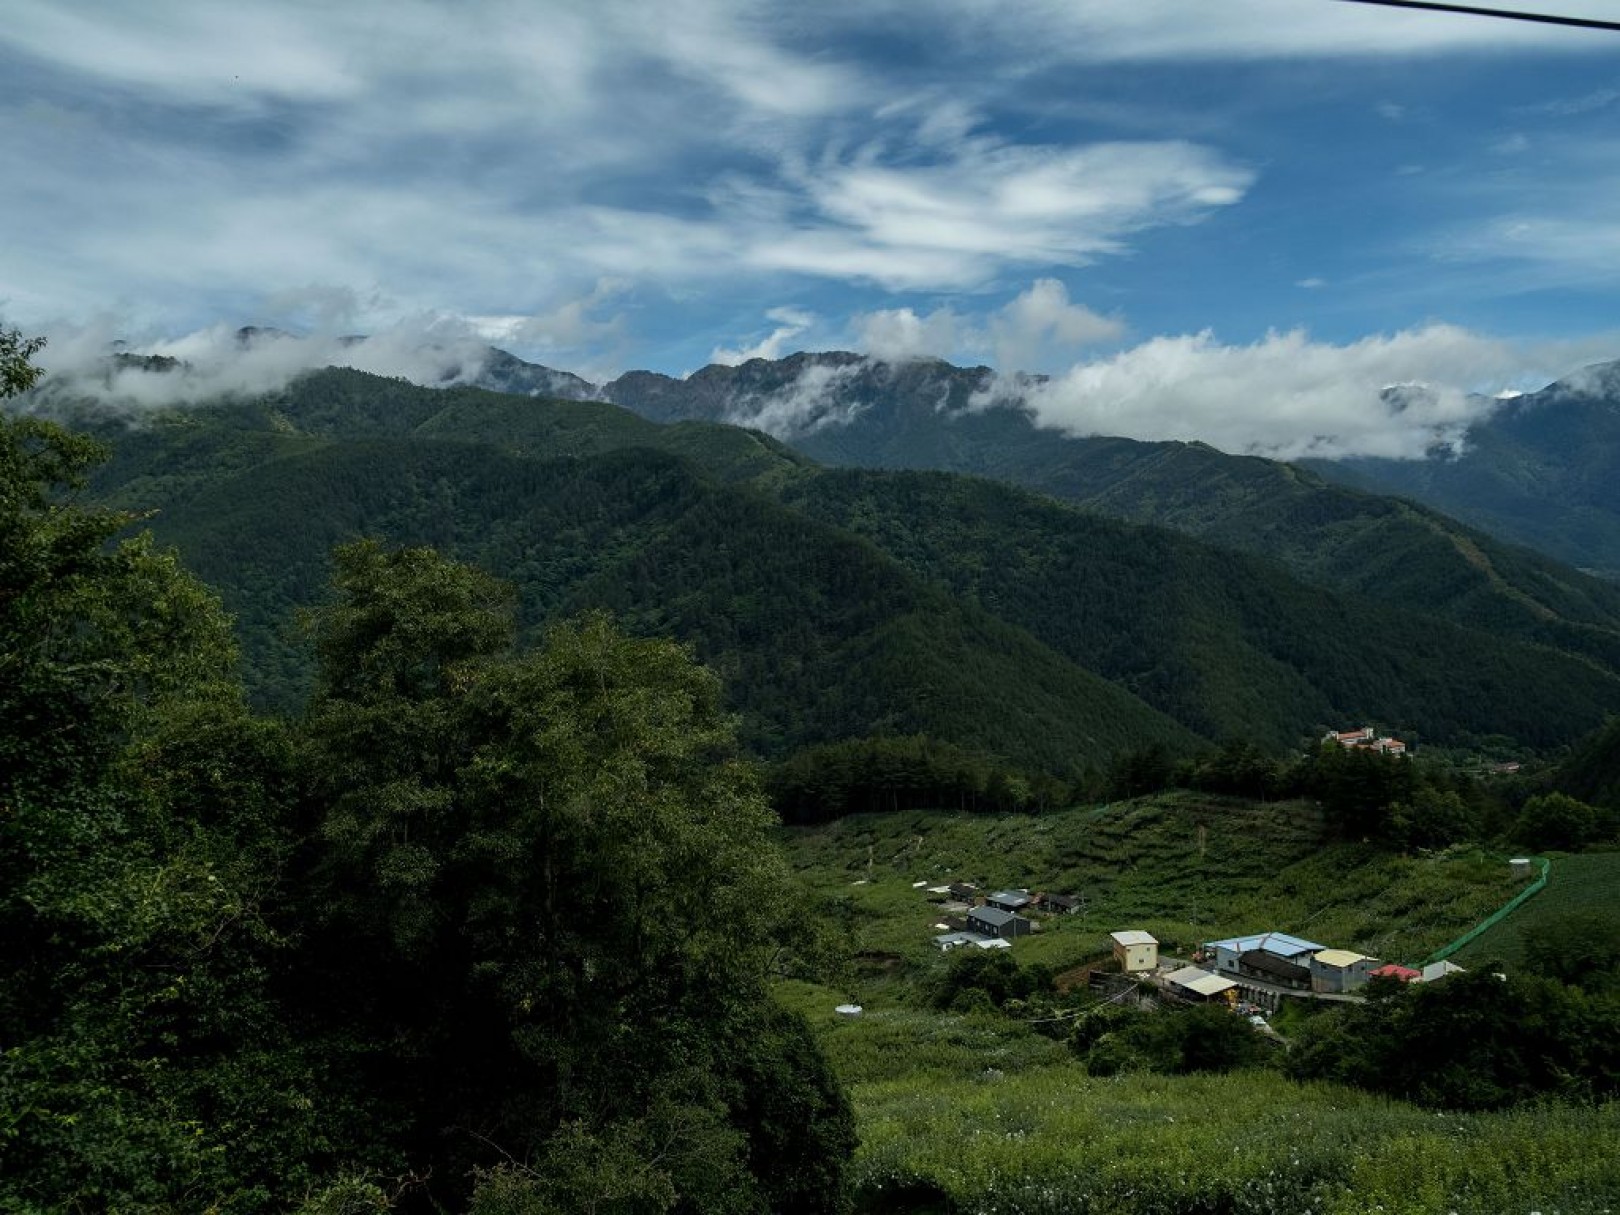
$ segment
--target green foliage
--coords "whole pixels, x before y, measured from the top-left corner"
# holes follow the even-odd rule
[[[1607,607],[1571,602],[1567,610],[1602,622],[1559,644],[1578,654],[1599,653],[1601,672],[1590,661],[1549,654],[1542,625],[1555,612],[1525,612],[1521,596],[1506,596],[1508,623],[1488,609],[1504,606],[1501,586],[1462,559],[1443,527],[1406,507],[1299,481],[1280,466],[1257,460],[1237,461],[1206,448],[1173,445],[1138,470],[1146,483],[1140,512],[1107,495],[1089,496],[1084,482],[1036,483],[1059,497],[1079,496],[1087,512],[991,481],[934,473],[832,471],[788,482],[783,495],[796,509],[864,536],[908,568],[1017,625],[1068,659],[1112,680],[1207,738],[1243,737],[1265,749],[1291,748],[1302,734],[1345,720],[1388,719],[1432,739],[1501,731],[1536,746],[1551,746],[1591,727],[1613,701],[1612,674],[1620,669],[1620,591],[1594,586]],[[1237,464],[1265,506],[1244,503],[1227,515]],[[1308,501],[1343,509],[1347,521],[1307,521],[1290,510]],[[1160,523],[1254,555],[1103,517],[1123,512],[1128,519]],[[1095,444],[1130,449],[1120,457],[1129,466],[1150,446],[1100,439]],[[1416,552],[1385,551],[1392,529],[1416,543]],[[1371,540],[1371,552],[1346,543],[1341,523]],[[1458,597],[1445,580],[1461,575],[1478,587]],[[1212,517],[1203,522],[1167,505],[1171,497]],[[1015,466],[974,470],[1022,480]],[[1103,464],[1086,470],[1110,482],[1121,474]],[[1320,558],[1339,571],[1318,578]],[[1175,467],[1193,480],[1174,484]]]
[[[24,338],[18,330],[0,327],[0,400],[17,395],[31,388],[40,378],[42,371],[31,363],[32,356],[45,346],[45,339],[41,337]]]
[[[1309,1036],[1288,1055],[1289,1072],[1297,1077],[1333,1079],[1434,1107],[1473,1110],[1496,1109],[1547,1097],[1606,1102],[1620,1093],[1620,1003],[1590,999],[1578,989],[1531,976],[1504,976],[1486,969],[1432,983],[1388,991],[1367,1003],[1322,1014],[1309,1023]]]
[[[1555,777],[1555,783],[1559,791],[1596,806],[1620,813],[1620,717],[1614,717],[1577,744],[1558,766]]]
[[[267,971],[285,952],[274,879],[293,847],[285,818],[288,756],[282,730],[247,718],[230,677],[228,626],[212,597],[144,539],[111,544],[125,517],[74,503],[71,485],[95,456],[95,448],[42,422],[0,420],[0,570],[0,1043],[0,1204],[14,1210],[104,1206],[131,1211],[172,1210],[183,1194],[222,1211],[258,1210],[277,1187],[303,1185],[327,1159],[321,1122],[340,1118],[347,1098],[335,1094],[316,1115],[317,1071],[280,1016]]]
[[[328,918],[308,982],[351,991],[321,1010],[331,1037],[365,1019],[435,1078],[388,1084],[388,1105],[410,1111],[409,1154],[451,1180],[501,1159],[555,1159],[535,1177],[509,1171],[487,1174],[485,1203],[662,1211],[678,1201],[699,1210],[833,1209],[840,1193],[838,1160],[849,1150],[848,1113],[797,1022],[770,1014],[760,986],[776,946],[775,897],[786,877],[762,834],[772,817],[736,750],[717,681],[670,643],[627,639],[599,615],[553,629],[536,652],[512,655],[510,598],[486,576],[426,551],[388,553],[366,544],[338,552],[340,598],[312,619],[324,667],[308,727],[329,850],[314,873],[313,900]],[[477,1140],[442,1142],[429,1129],[446,1123],[478,1128]]]
[[[1167,1074],[1222,1072],[1268,1062],[1273,1052],[1266,1041],[1242,1018],[1223,1005],[1206,1005],[1172,1010],[1107,1009],[1080,1020],[1069,1042],[1081,1057],[1089,1074],[1103,1078],[1129,1071],[1149,1071]]]
[[[1264,1215],[1290,1210],[1355,1215],[1377,1210],[1405,1215],[1452,1211],[1467,1215],[1536,1210],[1601,1215],[1620,1188],[1620,1170],[1607,1146],[1620,1129],[1620,1105],[1588,1109],[1556,1105],[1502,1113],[1445,1115],[1333,1085],[1295,1083],[1265,1068],[1178,1077],[1141,1073],[1094,1079],[1071,1062],[989,1076],[980,1068],[949,1076],[906,1077],[857,1087],[863,1139],[852,1170],[858,1203],[872,1212],[995,1211],[1034,1215],[1187,1215],[1190,1211]]]
[[[1620,885],[1620,851],[1552,856],[1548,885],[1514,913],[1462,948],[1453,960],[1468,967],[1501,963],[1515,969],[1536,965],[1528,943],[1541,927],[1572,915],[1595,916],[1599,921],[1620,926],[1620,906],[1615,905],[1614,892]]]
[[[1028,967],[1022,966],[1005,951],[990,953],[977,950],[953,951],[944,968],[933,976],[923,989],[923,998],[934,1008],[967,1011],[962,1005],[963,997],[971,993],[982,995],[984,1005],[991,1009],[1001,1009],[1010,1001],[1026,1002],[1033,995],[1050,991],[1053,982],[1050,968],[1038,963]]]
[[[510,588],[432,553],[357,544],[338,552],[335,596],[310,621],[321,665],[318,697],[297,727],[252,717],[234,680],[227,624],[214,599],[146,540],[111,543],[127,517],[77,505],[71,485],[97,455],[92,446],[41,422],[0,420],[0,662],[0,1205],[9,1210],[168,1210],[352,1212],[383,1210],[395,1202],[489,1206],[533,1179],[500,1163],[537,1162],[545,1210],[840,1211],[853,1135],[849,1108],[802,1021],[772,1005],[763,984],[786,936],[778,917],[785,872],[765,833],[774,819],[737,747],[717,681],[672,643],[627,639],[600,616],[556,627],[536,651],[515,652]]]
[[[1576,850],[1614,834],[1615,817],[1562,793],[1552,792],[1532,797],[1526,801],[1512,830],[1515,839],[1535,849]]]
[[[852,813],[925,809],[954,806],[964,810],[998,812],[1044,810],[1066,803],[1069,787],[1044,773],[1027,774],[939,740],[920,735],[902,738],[878,737],[801,749],[770,769],[766,782],[772,803],[785,823],[801,825],[825,821]]]
[[[1018,491],[960,477],[815,472],[779,445],[747,432],[691,423],[661,428],[611,406],[423,389],[354,372],[323,371],[266,398],[159,417],[139,430],[107,429],[118,454],[96,486],[112,502],[162,507],[154,527],[220,590],[239,621],[255,700],[293,712],[309,692],[311,671],[283,621],[321,595],[328,549],[367,534],[405,545],[429,544],[511,579],[522,589],[526,631],[591,607],[608,607],[637,634],[678,636],[723,677],[747,746],[768,759],[851,738],[926,734],[1030,776],[1044,772],[1071,784],[1157,742],[1176,760],[1205,738],[1242,736],[1261,749],[1281,749],[1321,726],[1372,716],[1436,740],[1504,732],[1533,747],[1563,744],[1620,703],[1612,661],[1585,661],[1620,609],[1563,597],[1547,613],[1587,632],[1565,638],[1502,623],[1481,606],[1512,608],[1557,597],[1546,579],[1505,598],[1489,575],[1454,604],[1448,583],[1438,600],[1466,615],[1473,629],[1304,587],[1273,565],[1151,529],[1123,525]],[[1414,515],[1412,552],[1363,551],[1346,568],[1382,570],[1365,589],[1380,593],[1435,568],[1474,575],[1444,529]],[[1360,536],[1359,506],[1344,518],[1330,509],[1310,539],[1343,524]],[[1249,460],[1231,485],[1275,477],[1280,466]],[[1232,462],[1216,453],[1176,448],[1178,460]],[[1379,508],[1368,536],[1399,515]],[[1320,485],[1292,504],[1320,503]]]
[[[1553,914],[1530,925],[1521,932],[1526,968],[1531,972],[1594,993],[1620,991],[1620,919],[1611,913],[1588,909]]]

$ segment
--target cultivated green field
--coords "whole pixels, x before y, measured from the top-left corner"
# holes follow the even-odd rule
[[[894,814],[853,816],[821,827],[783,830],[791,861],[811,888],[834,903],[853,933],[856,949],[925,965],[938,954],[932,943],[938,911],[915,882],[971,881],[984,889],[1022,887],[1084,896],[1083,914],[1042,918],[1040,932],[1016,944],[1016,957],[1062,967],[1098,954],[1113,929],[1142,928],[1159,937],[1167,953],[1185,954],[1205,939],[1274,928],[1394,961],[1416,960],[1454,939],[1509,899],[1517,887],[1500,861],[1470,853],[1403,858],[1366,846],[1329,842],[1316,809],[1303,802],[1259,803],[1179,792],[1128,802],[1035,815]]]
[[[1620,1106],[1592,1110],[1552,1107],[1497,1114],[1439,1114],[1333,1085],[1297,1084],[1267,1070],[1216,1076],[1088,1076],[1063,1046],[1003,1017],[927,1012],[881,996],[856,1019],[832,1012],[842,993],[809,983],[784,983],[778,997],[807,1015],[856,1104],[862,1138],[853,1173],[862,1211],[904,1213],[1184,1215],[1293,1212],[1490,1215],[1536,1211],[1574,1215],[1613,1211],[1620,1196],[1620,1161],[1611,1149],[1620,1134]]]
[[[1459,951],[1455,960],[1462,965],[1499,961],[1513,967],[1523,959],[1523,933],[1548,921],[1572,912],[1600,912],[1612,919],[1620,919],[1620,851],[1570,855],[1553,854],[1548,885],[1510,916]]]
[[[1086,894],[1085,915],[1047,918],[1039,935],[1018,941],[1013,957],[1063,966],[1100,955],[1110,929],[1143,926],[1177,949],[1216,935],[1273,927],[1398,960],[1415,960],[1453,939],[1509,899],[1517,887],[1501,860],[1466,854],[1405,859],[1327,840],[1313,808],[1300,803],[1262,805],[1176,793],[1140,801],[1036,816],[873,815],[782,833],[804,881],[838,911],[862,957],[834,986],[784,981],[777,996],[807,1016],[855,1102],[861,1137],[854,1170],[859,1210],[887,1215],[1053,1215],[1090,1212],[1162,1215],[1289,1212],[1496,1215],[1507,1212],[1583,1215],[1620,1211],[1620,1109],[1553,1106],[1493,1114],[1442,1114],[1333,1085],[1295,1083],[1270,1070],[1191,1076],[1089,1076],[1065,1045],[1008,1016],[938,1012],[916,1000],[914,981],[946,963],[930,942],[936,913],[914,882],[972,881],[984,888],[1019,886]],[[1593,901],[1620,872],[1620,856],[1560,858],[1553,868],[1567,899]],[[865,1006],[860,1017],[838,1016],[833,1008],[851,997]]]

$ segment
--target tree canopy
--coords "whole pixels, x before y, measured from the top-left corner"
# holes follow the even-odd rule
[[[319,666],[318,691],[298,721],[259,719],[244,706],[227,619],[214,598],[146,537],[118,539],[133,517],[81,504],[75,490],[100,454],[94,444],[38,420],[0,418],[0,1203],[7,1211],[358,1210],[827,1212],[843,1208],[843,1165],[854,1144],[850,1110],[801,1020],[772,1004],[765,985],[778,944],[785,869],[765,831],[773,818],[738,747],[714,677],[672,642],[628,638],[603,614],[561,623],[529,651],[516,647],[512,588],[433,552],[361,542],[336,551],[331,595],[305,622]],[[5,391],[28,386],[31,345],[5,334]]]

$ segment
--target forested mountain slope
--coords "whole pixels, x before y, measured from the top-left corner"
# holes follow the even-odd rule
[[[698,422],[659,426],[607,404],[510,397],[471,389],[431,390],[348,371],[322,371],[264,398],[99,425],[116,454],[94,484],[104,501],[158,510],[148,525],[223,593],[238,621],[258,698],[287,707],[300,701],[308,672],[288,614],[319,596],[332,545],[366,534],[397,544],[431,544],[519,583],[529,628],[589,606],[609,606],[641,633],[679,636],[723,676],[750,746],[768,756],[829,739],[920,732],[1052,772],[1075,773],[1156,741],[1177,752],[1204,738],[1242,734],[1281,747],[1324,725],[1369,719],[1432,739],[1504,733],[1529,746],[1557,745],[1589,730],[1620,705],[1620,679],[1591,658],[1475,631],[1302,585],[1277,565],[1224,552],[1156,528],[1128,525],[974,478],[824,471],[760,433]]]
[[[1438,737],[1479,730],[1485,703],[1499,732],[1544,745],[1559,737],[1567,696],[1598,706],[1608,698],[1612,677],[1567,654],[1491,638],[1431,616],[1331,593],[1299,583],[1274,563],[1210,548],[1163,529],[1122,525],[992,481],[936,474],[842,470],[794,481],[786,497],[803,511],[862,534],[919,572],[988,609],[1210,737],[1240,731],[1272,747],[1293,744],[1299,721],[1375,718],[1412,733]],[[1502,696],[1505,686],[1524,687],[1527,698],[1510,704]]]
[[[994,378],[988,368],[965,369],[929,360],[890,364],[834,352],[704,369],[682,381],[637,371],[601,388],[606,397],[657,420],[704,418],[764,427],[818,461],[831,464],[976,473],[1026,486],[1113,517],[1169,527],[1195,537],[1281,561],[1307,582],[1449,617],[1458,622],[1587,654],[1611,669],[1620,669],[1620,588],[1467,527],[1429,508],[1332,484],[1314,471],[1258,457],[1228,455],[1204,444],[1071,436],[1038,426],[1032,412],[1016,403],[1016,386],[996,385],[996,405],[986,403]],[[1615,468],[1612,446],[1591,448],[1592,467]]]
[[[1579,567],[1620,579],[1620,362],[1594,366],[1539,391],[1510,399],[1468,430],[1462,453],[1413,462],[1365,458],[1312,464],[1327,476],[1376,492],[1401,494],[1417,499],[1493,533],[1533,547]]]
[[[360,535],[380,536],[392,544],[433,545],[516,582],[530,628],[592,606],[608,606],[638,632],[687,640],[723,676],[747,743],[764,755],[817,741],[875,733],[927,733],[1054,772],[1106,764],[1119,753],[1158,741],[1180,753],[1195,742],[1191,732],[980,609],[960,604],[855,537],[795,514],[758,492],[705,479],[684,459],[636,446],[597,456],[542,460],[462,442],[374,438],[319,443],[227,477],[191,487],[149,521],[161,541],[174,544],[203,578],[220,588],[240,627],[256,693],[271,704],[294,705],[305,687],[303,648],[285,625],[295,608],[314,602],[327,578],[329,548]]]

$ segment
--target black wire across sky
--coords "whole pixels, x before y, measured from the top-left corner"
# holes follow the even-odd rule
[[[1620,21],[1616,21],[1490,8],[1425,0],[1339,0],[1342,2],[1441,12],[1515,20],[1572,27],[1620,32]]]

